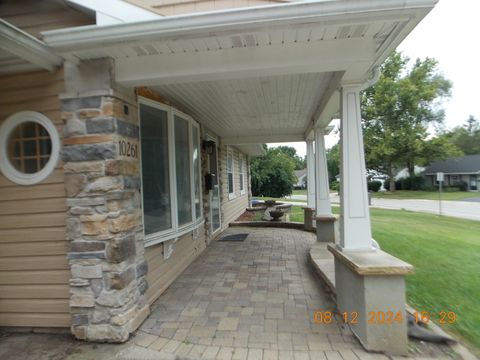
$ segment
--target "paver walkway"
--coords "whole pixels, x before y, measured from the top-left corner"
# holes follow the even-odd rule
[[[335,305],[326,294],[307,259],[308,251],[316,239],[314,234],[296,230],[255,228],[234,228],[226,231],[223,235],[246,232],[250,234],[244,242],[213,242],[207,249],[172,285],[155,303],[150,317],[141,327],[135,343],[158,351],[196,358],[215,359],[345,359],[387,359],[385,355],[366,353],[345,325],[334,323],[327,325],[312,322],[314,310],[333,311]]]
[[[307,260],[307,253],[315,238],[313,234],[292,230],[276,229],[236,228],[227,230],[223,235],[246,232],[250,234],[244,242],[214,242],[172,285],[154,304],[152,314],[140,329],[146,333],[161,337],[149,347],[175,351],[182,355],[193,354],[207,358],[231,359],[252,358],[278,359],[280,349],[283,358],[292,357],[294,351],[302,358],[323,358],[326,351],[341,350],[348,353],[362,348],[348,331],[343,331],[338,324],[325,325],[315,324],[311,321],[315,310],[333,310],[334,305],[324,292],[312,272]]]

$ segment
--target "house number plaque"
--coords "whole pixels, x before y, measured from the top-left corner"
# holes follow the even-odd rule
[[[134,140],[121,138],[118,141],[119,152],[119,156],[125,158],[129,158],[138,159],[139,157],[139,146],[138,142]]]

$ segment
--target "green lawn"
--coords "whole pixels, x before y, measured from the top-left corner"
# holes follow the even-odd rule
[[[371,209],[373,236],[379,243],[383,250],[415,266],[415,274],[407,276],[407,291],[408,303],[417,310],[435,313],[454,311],[457,317],[457,323],[450,325],[440,325],[446,330],[464,339],[478,354],[480,347],[480,222],[405,211]],[[292,221],[303,221],[303,210],[297,206],[292,206]],[[339,212],[339,207],[332,207],[335,213]],[[432,318],[438,324],[439,316]]]
[[[307,190],[305,189],[301,190],[293,190],[292,194],[295,195],[307,195]]]
[[[373,193],[373,197],[377,198],[390,199],[416,199],[439,200],[439,193],[430,191],[414,191],[400,190],[393,192],[381,192]],[[457,191],[453,192],[442,192],[442,200],[461,200],[467,198],[480,197],[480,192],[464,192]]]

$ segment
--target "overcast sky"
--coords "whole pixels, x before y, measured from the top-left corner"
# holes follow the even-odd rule
[[[480,15],[480,0],[440,0],[435,7],[402,43],[398,49],[413,60],[417,58],[434,57],[439,63],[439,69],[443,75],[453,83],[451,98],[444,102],[444,107],[446,111],[445,125],[449,128],[463,124],[470,114],[480,120],[480,89],[476,87],[480,82],[480,25],[478,19]],[[283,145],[294,146],[301,157],[306,154],[305,143],[284,143]],[[338,139],[332,134],[326,138],[327,147],[333,146]],[[282,144],[269,144],[269,146],[280,145]]]

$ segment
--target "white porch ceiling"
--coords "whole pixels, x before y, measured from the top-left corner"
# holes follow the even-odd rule
[[[303,140],[303,133],[315,110],[316,105],[324,94],[325,89],[332,77],[332,73],[314,73],[310,74],[297,74],[259,77],[242,79],[223,80],[156,86],[152,87],[156,92],[167,99],[173,104],[182,109],[223,137],[240,137],[261,136],[265,138],[275,134],[274,142],[282,135]]]

